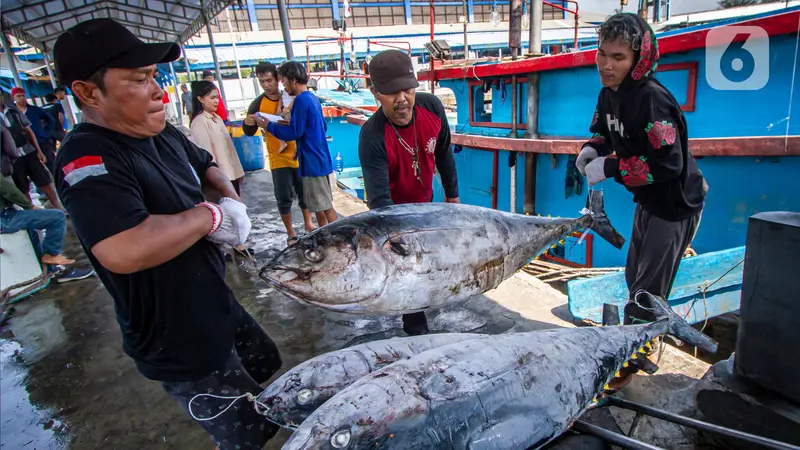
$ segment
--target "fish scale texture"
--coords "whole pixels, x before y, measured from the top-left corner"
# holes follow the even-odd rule
[[[359,380],[336,395],[314,412],[296,431],[283,448],[287,450],[332,448],[331,437],[344,432],[350,434],[347,449],[520,449],[540,447],[561,434],[588,406],[605,385],[631,356],[647,342],[666,331],[666,321],[638,326],[562,329],[483,337],[434,349],[390,365]]]
[[[410,313],[460,302],[494,288],[518,271],[529,260],[566,235],[591,224],[590,216],[573,219],[533,217],[467,205],[429,203],[398,205],[366,212],[342,219],[303,237],[295,248],[286,251],[262,271],[262,276],[279,289],[297,299],[327,309],[345,313],[378,315]],[[315,256],[323,255],[321,261],[308,261],[307,249],[315,249]]]
[[[259,401],[269,406],[266,417],[275,422],[287,425],[299,425],[310,414],[334,395],[354,382],[372,372],[402,359],[407,359],[431,349],[484,336],[479,334],[459,333],[441,333],[420,336],[406,337],[367,343],[319,355],[294,367],[277,379],[258,396]],[[299,399],[301,391],[305,390],[303,400]]]

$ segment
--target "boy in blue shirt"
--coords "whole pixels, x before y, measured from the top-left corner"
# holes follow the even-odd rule
[[[333,206],[329,175],[333,172],[332,161],[327,143],[326,134],[327,128],[320,103],[316,96],[307,90],[308,75],[303,65],[295,61],[287,61],[278,68],[278,74],[285,91],[294,98],[291,108],[291,119],[287,122],[269,123],[258,117],[259,126],[265,127],[272,135],[285,142],[296,141],[300,176],[302,176],[304,201],[310,211],[315,213],[318,225],[323,226],[338,219]]]

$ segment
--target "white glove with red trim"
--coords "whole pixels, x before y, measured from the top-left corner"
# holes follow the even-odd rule
[[[236,226],[232,217],[225,213],[221,206],[210,202],[203,202],[197,205],[199,207],[207,207],[212,214],[212,226],[205,238],[220,247],[223,251],[238,244],[239,238],[236,232]]]

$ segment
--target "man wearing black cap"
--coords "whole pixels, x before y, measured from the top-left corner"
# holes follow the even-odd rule
[[[56,162],[56,183],[83,247],[113,300],[123,337],[123,348],[146,378],[161,381],[165,390],[197,417],[210,417],[220,411],[220,401],[196,394],[231,396],[260,392],[262,384],[282,366],[277,348],[253,318],[241,307],[225,282],[225,261],[221,250],[244,242],[251,228],[245,206],[208,152],[195,146],[178,130],[166,122],[162,91],[154,79],[157,63],[171,62],[180,56],[180,47],[175,43],[145,44],[123,26],[110,19],[95,19],[80,23],[62,34],[53,48],[58,79],[71,89],[84,118],[63,141]],[[238,404],[213,420],[200,422],[221,449],[261,448],[278,430],[246,404]],[[219,198],[218,203],[204,201],[203,191]]]
[[[456,168],[451,146],[450,130],[443,104],[436,96],[426,93],[416,93],[415,89],[419,86],[410,57],[406,53],[396,50],[387,50],[376,55],[368,65],[372,84],[370,90],[382,107],[362,126],[359,141],[359,152],[368,206],[373,209],[395,204],[429,202],[433,199],[433,178],[435,168],[439,172],[445,192],[445,202],[459,203]],[[403,315],[403,329],[408,335],[426,334],[429,330],[424,312]]]

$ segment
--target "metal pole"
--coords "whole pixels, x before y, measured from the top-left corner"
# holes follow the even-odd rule
[[[192,80],[192,74],[188,57],[186,52],[185,47],[182,43],[181,45],[181,50],[183,57],[187,75],[188,83],[191,84]]]
[[[430,11],[430,39],[432,43],[434,40],[434,25],[435,13],[434,4],[433,0],[430,0],[430,7],[429,5]]]
[[[624,449],[631,450],[663,450],[662,448],[650,445],[625,436],[588,423],[582,420],[577,420],[571,429],[582,434],[593,435]]]
[[[286,4],[286,0],[277,0],[278,11],[285,48],[287,60],[293,60],[294,58],[292,43],[288,19],[288,14]]]
[[[527,111],[525,139],[538,139],[539,95],[539,72],[532,72],[528,77],[526,113]],[[536,170],[537,153],[525,153],[524,196],[523,202],[525,214],[534,214],[535,210]],[[543,0],[531,0],[529,39],[528,55],[532,56],[541,54],[541,39],[543,12]]]
[[[543,12],[543,0],[531,0],[530,22],[529,35],[529,45],[528,54],[533,55],[540,54],[542,50],[542,40],[541,38],[542,34]]]
[[[510,7],[509,41],[509,47],[511,50],[513,60],[515,61],[520,52],[521,46],[521,36],[522,14],[522,0],[511,0]]]
[[[57,81],[53,71],[51,58],[48,56],[46,52],[43,52],[43,56],[46,63],[46,67],[49,75],[51,79],[51,84],[54,89],[58,87]],[[69,123],[73,124],[77,123],[74,115],[73,115],[71,106],[69,102],[69,98],[66,98],[64,102],[61,103],[63,108],[64,108],[65,116],[67,116]]]
[[[14,55],[12,51],[10,43],[7,36],[5,32],[0,32],[0,38],[2,42],[3,49],[7,59],[7,61],[17,87],[23,87],[23,85],[18,72]]]
[[[641,404],[613,397],[607,397],[606,401],[608,405],[615,406],[641,413],[687,427],[736,439],[768,448],[783,450],[796,450],[800,447],[786,443],[740,431],[682,416]]]
[[[169,65],[170,66],[170,70],[173,81],[173,87],[176,94],[175,105],[176,114],[179,124],[181,125],[183,124],[182,119],[182,112],[180,94],[180,90],[178,86],[178,81],[174,69],[173,63],[171,61]]]
[[[470,59],[469,58],[468,35],[467,25],[468,21],[467,9],[466,4],[466,0],[462,0],[462,6],[464,14],[465,19],[463,24],[464,42],[464,51],[465,55],[464,57],[465,61]]]
[[[435,13],[433,0],[431,0],[429,5],[430,13],[430,41],[433,42],[434,40],[434,31]],[[433,95],[435,92],[435,76],[434,59],[431,55],[430,64],[430,90]]]
[[[236,40],[231,25],[229,10],[229,8],[226,8],[226,14],[230,37],[232,44],[235,63],[237,71],[237,77],[239,84],[241,96],[240,98],[243,102],[245,97],[244,94],[243,82],[241,76],[241,70],[236,49]]]
[[[214,63],[215,71],[215,78],[216,78],[222,99],[221,100],[227,108],[227,103],[224,88],[222,81],[220,67],[219,62],[216,51],[212,32],[207,14],[204,9],[203,14],[206,21],[206,28],[209,39],[210,47]]]

